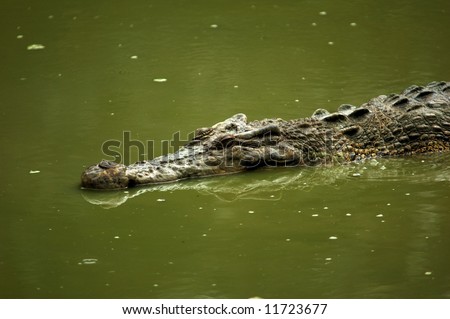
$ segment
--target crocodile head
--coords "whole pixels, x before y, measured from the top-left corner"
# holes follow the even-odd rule
[[[196,130],[194,138],[176,152],[158,157],[148,161],[138,162],[128,166],[107,161],[103,161],[86,169],[82,174],[81,183],[83,188],[106,189],[114,189],[125,188],[137,185],[169,182],[183,179],[216,175],[230,174],[274,163],[279,166],[281,162],[291,163],[299,160],[294,149],[280,142],[282,138],[278,120],[265,120],[248,123],[245,114],[237,114],[208,128],[201,128]]]

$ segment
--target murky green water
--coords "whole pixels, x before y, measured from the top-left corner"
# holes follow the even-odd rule
[[[198,180],[112,193],[87,192],[79,189],[79,176],[84,167],[102,159],[101,146],[105,140],[121,138],[124,131],[130,131],[133,139],[156,141],[155,155],[160,153],[160,142],[179,130],[184,137],[195,128],[210,125],[241,111],[251,119],[270,117],[294,118],[308,116],[318,107],[333,109],[343,103],[359,104],[378,94],[397,92],[410,85],[450,79],[450,5],[447,0],[421,1],[30,1],[7,0],[1,3],[0,139],[1,143],[0,232],[0,297],[49,298],[244,298],[256,296],[267,298],[398,298],[450,298],[450,175],[449,154],[389,160],[342,167],[310,169],[268,169],[241,175]]]

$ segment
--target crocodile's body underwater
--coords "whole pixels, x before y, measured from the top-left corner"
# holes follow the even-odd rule
[[[424,87],[412,85],[400,94],[381,95],[360,106],[342,105],[335,114],[319,109],[309,118],[286,121],[281,119],[267,119],[249,122],[244,114],[237,114],[230,118],[211,127],[197,129],[194,138],[177,152],[127,166],[107,161],[88,167],[81,176],[81,187],[99,189],[115,189],[144,184],[161,183],[190,178],[234,173],[265,166],[311,166],[347,162],[367,158],[448,151],[450,147],[450,82],[433,82]]]

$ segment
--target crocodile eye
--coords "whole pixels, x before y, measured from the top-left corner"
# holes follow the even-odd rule
[[[199,128],[195,130],[194,137],[196,139],[201,138],[207,135],[213,131],[213,129],[209,127],[202,127],[204,128]]]
[[[226,124],[225,129],[228,131],[236,131],[237,129],[237,125],[235,123],[231,123],[227,125]]]

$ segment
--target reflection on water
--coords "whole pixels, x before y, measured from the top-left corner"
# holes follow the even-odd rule
[[[117,207],[123,204],[128,200],[149,192],[161,193],[162,197],[164,192],[188,191],[196,191],[201,194],[214,196],[218,199],[229,202],[240,200],[253,200],[276,201],[282,199],[283,191],[294,190],[307,191],[312,188],[338,183],[349,182],[356,178],[365,180],[369,183],[375,181],[399,181],[406,180],[410,183],[422,183],[427,181],[450,182],[450,166],[446,165],[450,158],[450,154],[438,154],[427,156],[420,156],[413,158],[407,158],[375,159],[363,162],[330,167],[302,168],[277,168],[263,169],[242,174],[214,177],[134,188],[123,191],[107,191],[83,190],[81,194],[86,201],[94,205],[98,205],[106,209]]]

